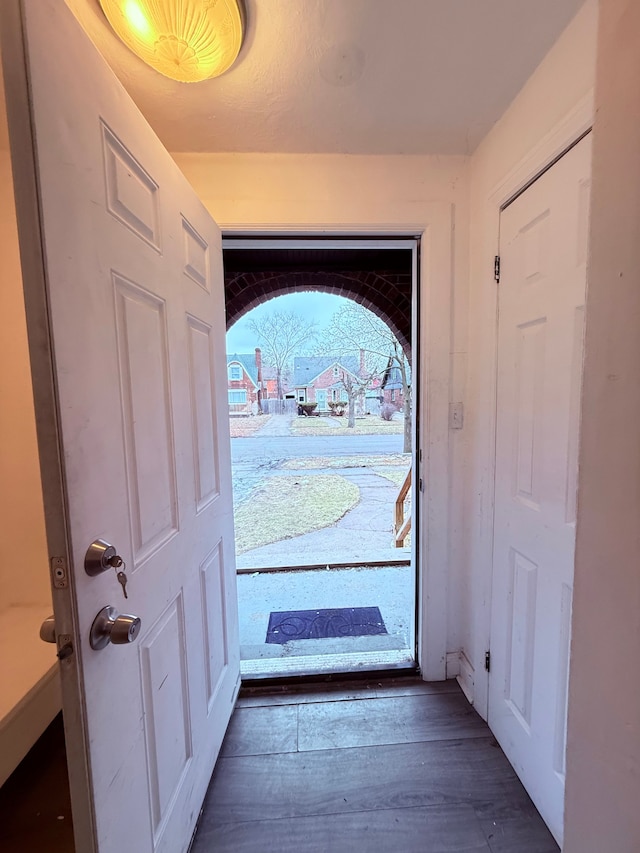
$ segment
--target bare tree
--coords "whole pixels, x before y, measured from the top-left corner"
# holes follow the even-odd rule
[[[370,386],[374,377],[370,374],[356,375],[342,367],[340,374],[339,380],[347,395],[348,407],[348,428],[355,428],[355,421],[357,404],[365,397],[366,391]]]
[[[386,324],[369,310],[354,302],[350,302],[334,314],[325,336],[327,343],[324,347],[324,351],[337,356],[364,351],[365,369],[361,372],[367,376],[370,385],[374,377],[378,376],[382,381],[392,375],[395,368],[402,384],[404,423],[404,452],[410,452],[412,445],[411,422],[411,372],[409,362],[397,338]]]
[[[293,357],[305,351],[314,343],[317,333],[317,323],[307,320],[296,312],[275,311],[258,320],[253,320],[249,323],[249,327],[256,336],[261,346],[264,362],[269,365],[275,370],[277,394],[279,401],[284,398],[283,381],[290,367]]]

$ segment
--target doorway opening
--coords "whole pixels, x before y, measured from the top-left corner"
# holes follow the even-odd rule
[[[418,243],[417,239],[268,239],[228,238],[223,241],[227,322],[227,374],[233,474],[242,675],[244,679],[416,668],[416,507],[411,482],[416,444],[414,357]]]

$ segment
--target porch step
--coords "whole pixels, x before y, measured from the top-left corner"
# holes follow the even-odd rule
[[[409,668],[415,667],[415,660],[411,652],[405,648],[385,650],[330,654],[313,654],[291,657],[241,660],[241,674],[243,679],[267,677],[314,675],[337,673],[353,673],[369,671]]]
[[[406,649],[407,643],[404,636],[399,634],[382,634],[370,636],[293,640],[284,644],[270,643],[246,645],[241,645],[241,660],[250,660],[287,657],[288,658],[315,655],[380,651]]]

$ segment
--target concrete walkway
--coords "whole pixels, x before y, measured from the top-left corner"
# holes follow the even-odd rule
[[[264,426],[258,429],[251,438],[254,439],[261,439],[264,437],[279,437],[290,436],[291,432],[291,422],[296,415],[292,414],[282,414],[284,415],[273,414],[268,417]]]

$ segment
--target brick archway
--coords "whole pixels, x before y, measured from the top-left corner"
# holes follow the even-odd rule
[[[278,296],[305,291],[325,292],[351,299],[364,306],[386,323],[396,336],[409,359],[411,355],[411,273],[396,271],[280,271],[261,271],[247,272],[234,271],[225,275],[226,315],[227,329],[255,307]]]

